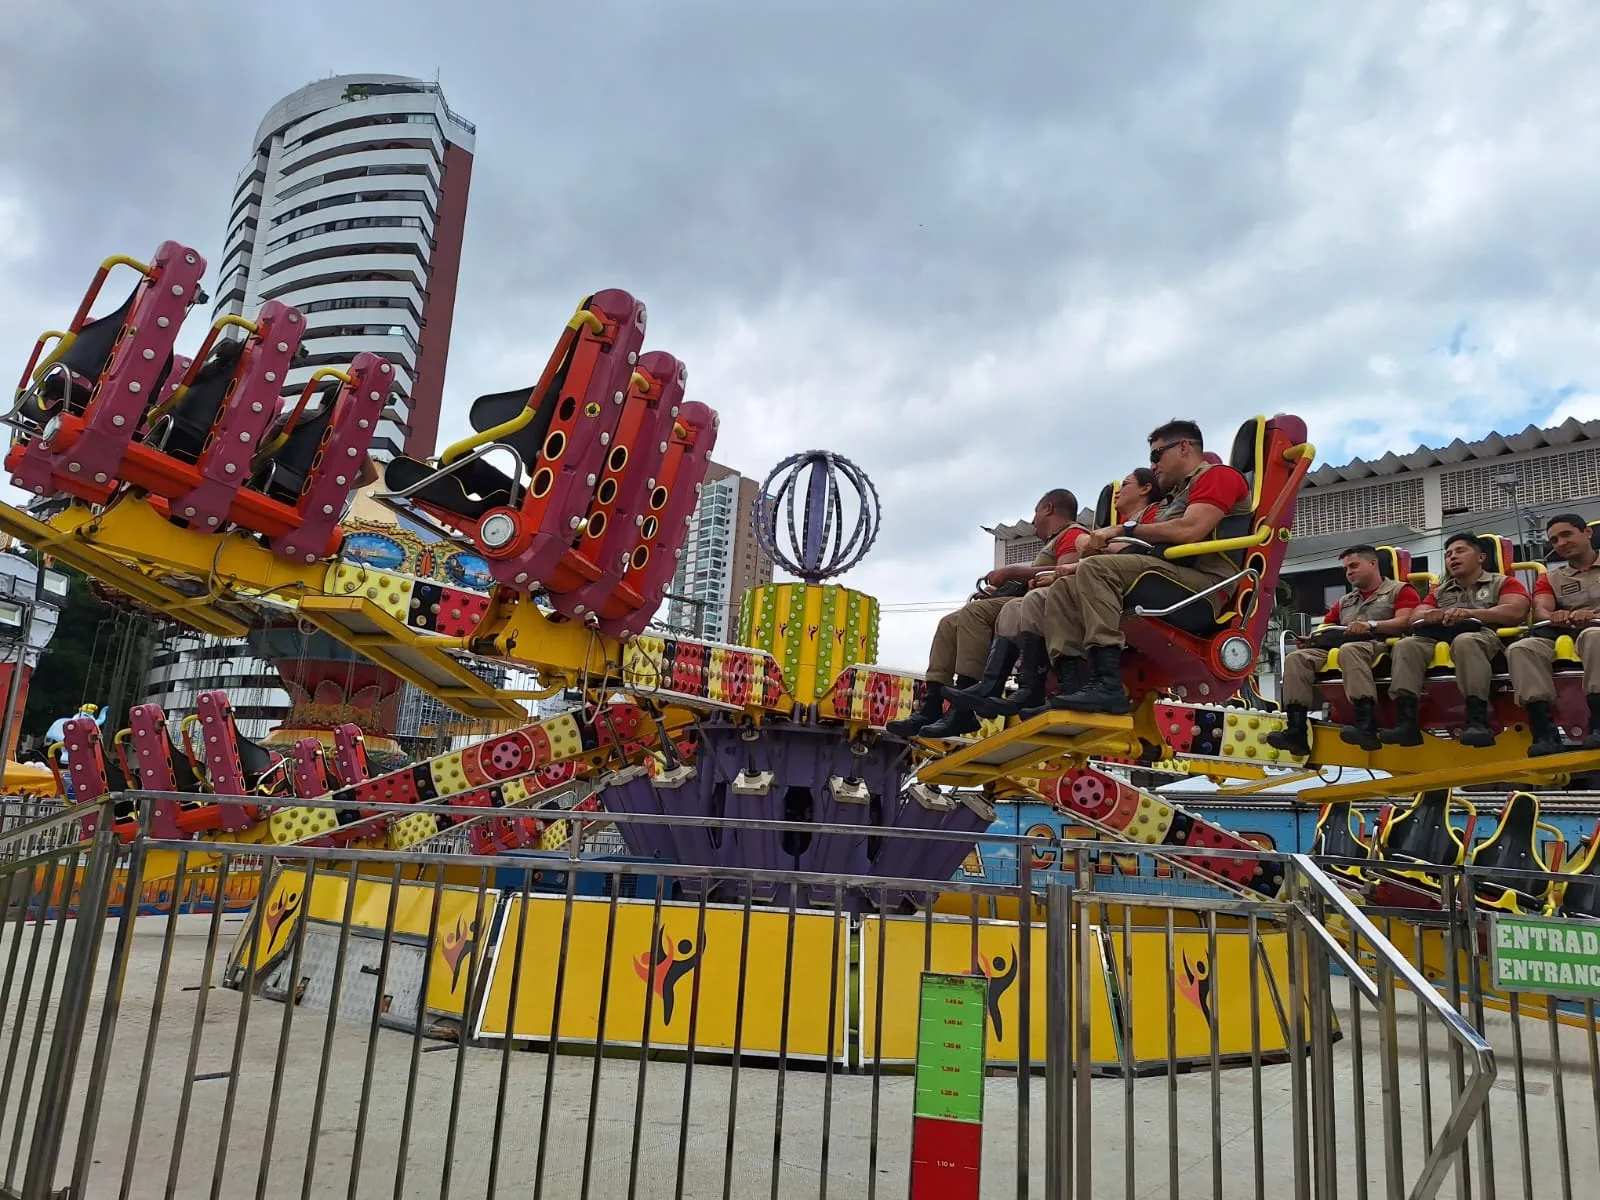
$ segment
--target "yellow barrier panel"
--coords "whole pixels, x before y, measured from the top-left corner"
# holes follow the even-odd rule
[[[604,1041],[611,1046],[638,1046],[643,1040],[646,998],[650,997],[649,1041],[653,1048],[686,1047],[695,986],[700,987],[694,1045],[701,1051],[733,1049],[745,912],[740,908],[706,908],[703,938],[697,947],[698,905],[663,903],[659,930],[652,949],[653,901],[618,901],[609,972],[605,964],[610,901],[577,899],[573,902],[563,985],[560,1033],[562,1041],[597,1042],[602,985],[608,994]],[[533,897],[528,904],[515,1011],[507,1021],[519,924],[524,920],[521,896],[509,899],[495,948],[490,981],[477,1035],[537,1040],[550,1038],[561,943],[564,897]],[[822,1060],[828,1056],[829,976],[835,979],[833,1055],[842,1060],[845,1049],[845,927],[840,925],[838,969],[829,971],[836,922],[833,914],[798,912],[793,918],[793,955],[788,974],[789,1013],[787,1051],[790,1057]],[[753,910],[750,916],[741,1051],[752,1054],[777,1054],[782,1046],[789,912]]]
[[[935,917],[932,923],[931,955],[925,969],[938,973],[978,973],[988,976],[988,1061],[991,1066],[1018,1063],[1020,926],[1014,923],[982,921],[977,926],[977,959],[974,963],[972,922]],[[924,917],[890,917],[883,933],[884,978],[881,1060],[885,1063],[910,1063],[916,1059],[918,999],[928,931]],[[877,980],[881,916],[867,915],[862,918],[860,962],[860,1023],[859,1064],[870,1065],[878,1056]],[[1030,926],[1030,1060],[1041,1065],[1045,1060],[1046,966],[1046,933],[1042,923]],[[1090,988],[1091,1054],[1095,1062],[1117,1061],[1107,992],[1102,979],[1096,979]]]
[[[478,889],[442,887],[437,927],[432,925],[434,887],[430,884],[400,883],[393,930],[396,939],[428,943],[432,959],[427,997],[427,1009],[463,1019],[475,958],[484,942],[480,932],[491,928],[499,893],[491,888],[484,893],[481,922],[478,918]],[[261,909],[260,927],[243,930],[231,956],[232,966],[243,972],[253,960],[259,974],[292,947],[294,926],[303,918],[327,924],[335,934],[343,922],[350,881],[348,873],[318,873],[308,901],[306,895],[306,871],[286,868],[279,873]],[[358,876],[350,921],[352,927],[382,935],[387,926],[392,883]]]
[[[1130,1048],[1135,1069],[1168,1061],[1168,1013],[1175,1015],[1170,1058],[1178,1064],[1210,1061],[1212,1022],[1216,1022],[1219,1057],[1226,1062],[1247,1059],[1252,1052],[1248,930],[1218,931],[1216,962],[1211,961],[1207,933],[1197,930],[1177,930],[1172,939],[1173,992],[1166,987],[1168,944],[1164,930],[1133,931]],[[932,924],[931,953],[926,969],[936,972],[984,974],[989,980],[989,1063],[1014,1065],[1018,1060],[1020,925],[985,921],[978,923],[976,962],[971,921],[936,917]],[[891,917],[884,933],[883,1029],[882,1062],[907,1064],[916,1058],[916,999],[928,936],[925,919]],[[1124,1037],[1121,997],[1129,983],[1123,971],[1123,933],[1091,926],[1091,978],[1089,982],[1090,1060],[1097,1067],[1121,1069]],[[1258,954],[1259,1049],[1264,1056],[1282,1058],[1289,1040],[1273,996],[1288,1008],[1287,935],[1263,926]],[[880,916],[867,915],[862,922],[860,964],[861,1064],[873,1062],[877,1032],[876,991]],[[1030,1059],[1037,1066],[1045,1062],[1047,936],[1041,922],[1031,926]]]

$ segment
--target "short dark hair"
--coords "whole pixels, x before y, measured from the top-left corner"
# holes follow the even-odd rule
[[[1057,488],[1049,491],[1040,499],[1039,505],[1048,504],[1053,512],[1075,519],[1079,512],[1079,505],[1074,493],[1064,488]]]
[[[1342,550],[1339,555],[1340,560],[1350,556],[1359,556],[1375,562],[1379,562],[1379,553],[1375,546],[1368,544],[1357,544]]]
[[[1458,532],[1448,537],[1445,542],[1446,551],[1453,544],[1459,542],[1466,542],[1472,545],[1488,558],[1493,557],[1493,552],[1485,543],[1484,539],[1467,532]]]
[[[1145,466],[1137,466],[1128,473],[1137,484],[1148,489],[1151,502],[1157,502],[1165,498],[1163,490],[1153,470]]]
[[[1149,434],[1148,440],[1150,444],[1170,440],[1188,440],[1198,448],[1203,448],[1203,437],[1200,427],[1194,421],[1183,419],[1174,419],[1158,427]]]
[[[1551,516],[1547,521],[1545,527],[1547,532],[1554,526],[1558,524],[1568,524],[1580,531],[1585,531],[1588,527],[1587,523],[1581,515],[1570,513],[1561,513]]]

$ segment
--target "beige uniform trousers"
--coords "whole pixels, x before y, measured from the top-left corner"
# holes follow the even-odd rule
[[[1025,596],[1008,601],[996,621],[995,636],[1013,640],[1025,634],[1044,634],[1049,587],[1032,588]]]
[[[1451,656],[1454,664],[1457,684],[1464,698],[1489,699],[1494,662],[1504,651],[1497,634],[1484,630],[1460,634],[1451,641]],[[1399,640],[1392,652],[1391,694],[1419,696],[1439,638],[1409,634]]]
[[[1281,700],[1284,705],[1296,705],[1310,709],[1318,706],[1315,696],[1315,674],[1327,665],[1329,651],[1312,648],[1302,648],[1289,652],[1284,663]],[[1372,663],[1386,647],[1382,641],[1353,641],[1340,646],[1338,663],[1346,696],[1352,701],[1377,698]]]
[[[1219,582],[1218,576],[1147,555],[1124,553],[1097,555],[1082,561],[1075,572],[1050,585],[1046,607],[1045,633],[1051,657],[1080,656],[1090,647],[1125,645],[1120,626],[1126,596],[1141,576],[1150,573],[1166,576],[1198,592]]]
[[[1555,659],[1555,642],[1539,637],[1528,637],[1511,644],[1506,651],[1509,672],[1517,700],[1521,704],[1554,701],[1553,667]],[[1577,634],[1576,647],[1583,666],[1584,688],[1587,694],[1600,694],[1600,628],[1587,628]]]
[[[997,620],[1001,612],[1015,598],[1000,597],[970,600],[960,609],[942,618],[937,627],[932,644],[926,676],[929,681],[950,685],[956,674],[976,679],[982,677]]]

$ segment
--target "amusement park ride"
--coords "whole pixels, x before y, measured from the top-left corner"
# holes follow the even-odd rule
[[[1327,802],[1317,839],[1325,852],[1387,863],[1545,868],[1536,801],[1518,792],[1488,840],[1475,848],[1451,826],[1452,788],[1474,784],[1561,785],[1575,773],[1600,769],[1600,750],[1529,758],[1526,720],[1505,695],[1494,701],[1495,745],[1473,750],[1430,732],[1421,746],[1363,750],[1316,724],[1308,758],[1270,747],[1265,735],[1284,726],[1278,713],[1234,705],[1261,653],[1299,489],[1315,455],[1299,417],[1246,420],[1226,457],[1250,482],[1254,507],[1213,542],[1166,553],[1226,552],[1238,566],[1223,613],[1164,579],[1130,598],[1122,673],[1135,706],[1130,716],[1063,712],[988,722],[976,739],[904,742],[883,728],[919,704],[919,677],[874,665],[879,607],[871,596],[825,581],[858,563],[877,535],[878,501],[864,473],[821,450],[791,457],[768,480],[759,534],[795,579],[747,592],[737,646],[661,634],[648,626],[672,578],[717,434],[717,415],[685,396],[686,368],[669,352],[645,349],[646,308],[626,291],[602,290],[580,303],[536,384],[481,397],[470,408],[471,435],[431,459],[390,462],[379,500],[444,544],[482,559],[488,583],[481,591],[376,565],[340,528],[392,385],[393,365],[372,352],[315,372],[298,399],[280,403],[280,380],[296,359],[306,322],[295,308],[268,301],[254,318],[222,317],[191,361],[173,350],[206,266],[196,251],[167,241],[148,262],[108,258],[66,329],[42,334],[23,370],[10,416],[9,480],[34,498],[25,509],[0,504],[0,528],[137,604],[211,635],[238,636],[265,620],[300,622],[471,717],[527,722],[520,700],[469,669],[473,659],[532,670],[544,695],[575,688],[585,705],[409,767],[371,774],[358,727],[302,738],[280,756],[239,735],[226,696],[208,692],[172,738],[167,712],[139,704],[107,746],[92,718],[69,721],[62,762],[80,800],[126,788],[189,797],[157,801],[147,819],[157,837],[400,848],[441,834],[434,814],[397,815],[371,806],[442,799],[484,809],[465,829],[476,851],[559,845],[568,834],[556,801],[581,776],[597,786],[588,804],[614,812],[815,821],[862,830],[795,840],[771,831],[720,839],[701,824],[627,824],[632,854],[699,865],[778,867],[897,879],[949,879],[971,843],[871,838],[874,828],[913,826],[982,835],[1000,798],[1038,796],[1109,839],[1208,850],[1184,865],[1242,892],[1276,894],[1283,880],[1246,839],[1111,774],[1105,765],[1180,760],[1247,793],[1279,780],[1266,767],[1322,783],[1300,795]],[[1571,863],[1572,883],[1535,897],[1509,886],[1481,900],[1500,907],[1600,914],[1600,844],[1592,838]],[[1456,725],[1461,705],[1442,644],[1421,716],[1431,730]],[[1558,642],[1560,710],[1585,711],[1574,647]],[[89,316],[108,274],[120,266],[138,277],[128,298],[103,316]],[[1383,796],[1410,796],[1367,837],[1349,802]],[[1326,769],[1367,768],[1388,777],[1330,783]],[[1324,684],[1336,715],[1344,703],[1334,657]],[[139,819],[129,808],[117,832],[131,839]],[[1407,575],[1405,555],[1389,553],[1386,571]],[[306,807],[296,800],[330,796],[339,808]]]

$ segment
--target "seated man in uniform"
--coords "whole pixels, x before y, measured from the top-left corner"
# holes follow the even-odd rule
[[[945,720],[955,720],[955,709],[975,711],[982,718],[1013,715],[1045,702],[1049,662],[1044,635],[1044,617],[1050,584],[1076,571],[1078,565],[1077,544],[1087,539],[1088,529],[1081,529],[1070,553],[1060,555],[1055,570],[1041,570],[1030,580],[1027,595],[1008,601],[997,619],[983,678],[970,688],[946,690],[946,698],[953,712]],[[1112,510],[1116,522],[1155,520],[1162,494],[1154,473],[1148,467],[1137,467],[1120,482],[1113,495]],[[1002,692],[1013,666],[1017,666],[1017,690],[1007,698]],[[1125,544],[1113,543],[1112,550],[1132,549]],[[967,717],[964,722],[976,729],[976,722]]]
[[[926,677],[928,684],[921,708],[907,718],[887,723],[887,731],[898,736],[950,737],[977,730],[979,721],[965,710],[952,712],[953,721],[943,722],[946,688],[973,686],[984,670],[999,611],[1040,571],[1055,568],[1061,559],[1075,552],[1076,538],[1087,531],[1076,523],[1078,504],[1073,492],[1063,488],[1050,491],[1038,501],[1032,519],[1033,529],[1045,544],[1031,564],[996,568],[985,577],[985,584],[991,589],[1005,589],[1002,595],[976,595],[959,610],[940,619],[931,647]]]
[[[1194,422],[1175,419],[1150,433],[1150,465],[1167,497],[1150,523],[1131,520],[1094,531],[1080,544],[1081,561],[1074,573],[1051,584],[1045,622],[1049,652],[1057,668],[1058,690],[1048,703],[1054,708],[1085,712],[1127,713],[1131,706],[1120,675],[1120,656],[1125,643],[1120,624],[1127,595],[1141,575],[1161,574],[1199,592],[1236,575],[1239,567],[1222,552],[1169,562],[1146,554],[1117,553],[1113,538],[1133,536],[1158,548],[1209,541],[1224,517],[1251,512],[1249,484],[1237,470],[1205,459],[1202,432]],[[1208,597],[1214,611],[1229,598],[1225,594]]]
[[[1344,627],[1347,640],[1339,643],[1339,663],[1344,691],[1356,710],[1356,721],[1341,731],[1342,740],[1370,750],[1380,749],[1375,710],[1376,692],[1372,662],[1386,647],[1386,638],[1407,633],[1412,612],[1420,602],[1417,591],[1404,580],[1383,579],[1376,547],[1362,544],[1346,549],[1339,555],[1351,590],[1334,603],[1326,615],[1325,624]],[[1329,650],[1303,644],[1285,657],[1281,698],[1288,720],[1287,730],[1267,734],[1268,745],[1300,755],[1310,754],[1308,712],[1315,703],[1315,674],[1328,664]]]
[[[1508,667],[1517,702],[1527,710],[1532,736],[1529,755],[1540,756],[1568,750],[1550,707],[1555,699],[1553,672],[1555,649],[1554,636],[1564,633],[1573,636],[1582,665],[1589,712],[1588,733],[1581,748],[1600,749],[1600,560],[1583,517],[1571,513],[1552,516],[1545,527],[1552,548],[1565,562],[1550,568],[1535,584],[1532,600],[1535,625],[1546,624],[1549,636],[1529,636],[1507,647]]]
[[[1419,697],[1438,641],[1449,640],[1459,688],[1465,700],[1466,721],[1457,738],[1462,746],[1488,747],[1496,740],[1488,722],[1493,663],[1504,651],[1495,629],[1522,623],[1531,604],[1527,589],[1517,578],[1485,570],[1489,555],[1477,538],[1464,532],[1452,535],[1445,543],[1446,576],[1412,614],[1411,633],[1401,638],[1393,650],[1390,691],[1397,713],[1396,725],[1380,734],[1383,744],[1413,746],[1423,744],[1418,718]]]

